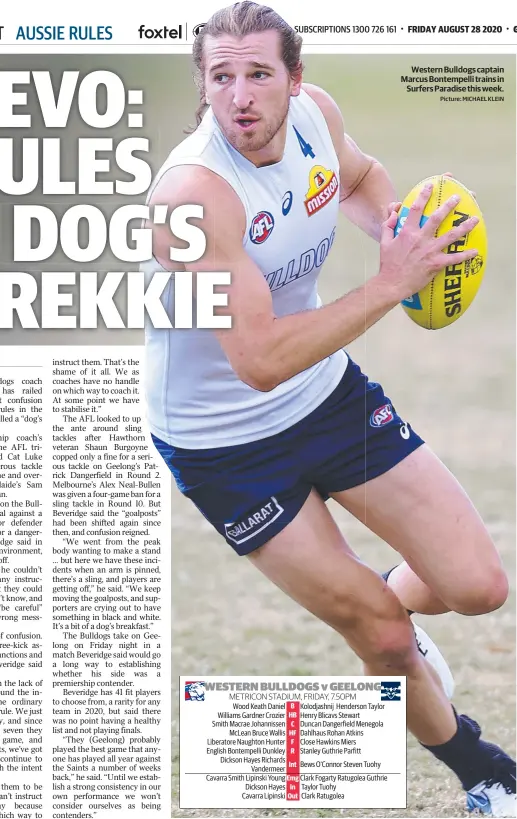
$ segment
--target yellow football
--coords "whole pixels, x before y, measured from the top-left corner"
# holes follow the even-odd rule
[[[458,253],[469,248],[475,248],[479,251],[477,256],[460,264],[451,264],[438,273],[428,285],[420,291],[402,302],[403,309],[414,322],[427,329],[440,329],[456,321],[468,309],[478,292],[485,270],[487,254],[487,237],[485,221],[477,203],[470,191],[462,184],[452,177],[441,175],[425,179],[413,188],[403,201],[395,231],[395,236],[402,228],[410,208],[425,183],[433,182],[433,190],[421,220],[421,225],[425,223],[432,212],[453,195],[461,196],[460,202],[441,224],[435,235],[440,236],[472,216],[477,216],[480,220],[473,230],[449,246],[444,252]]]

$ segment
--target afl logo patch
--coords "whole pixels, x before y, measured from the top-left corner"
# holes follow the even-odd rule
[[[266,211],[260,211],[253,219],[249,231],[249,236],[252,242],[256,244],[261,244],[265,242],[272,233],[274,226],[274,219],[271,213]]]
[[[384,425],[392,421],[394,417],[392,408],[390,403],[381,406],[372,412],[369,422],[372,427],[379,427]]]

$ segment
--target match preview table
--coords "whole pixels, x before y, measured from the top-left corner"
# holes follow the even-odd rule
[[[191,677],[180,677],[180,808],[286,807],[406,808],[406,681],[404,677]]]

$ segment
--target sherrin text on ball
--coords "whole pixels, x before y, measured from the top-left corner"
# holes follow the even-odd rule
[[[451,212],[438,227],[435,235],[440,236],[448,232],[451,228],[459,226],[469,218],[475,216],[479,219],[477,225],[468,233],[455,241],[444,250],[448,254],[459,253],[473,247],[478,250],[478,255],[461,263],[451,263],[441,271],[421,290],[402,302],[403,309],[414,322],[427,329],[439,329],[451,324],[461,317],[472,303],[479,289],[485,272],[487,253],[487,234],[485,221],[474,196],[462,183],[447,175],[438,175],[424,180],[415,186],[405,198],[400,209],[395,235],[402,229],[410,208],[425,184],[433,183],[433,189],[420,223],[421,227],[436,209],[454,195],[460,196],[460,200]]]

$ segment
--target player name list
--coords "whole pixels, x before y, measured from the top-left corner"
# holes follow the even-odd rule
[[[180,808],[292,807],[406,808],[406,701],[405,678],[342,677],[192,677],[180,679]]]

